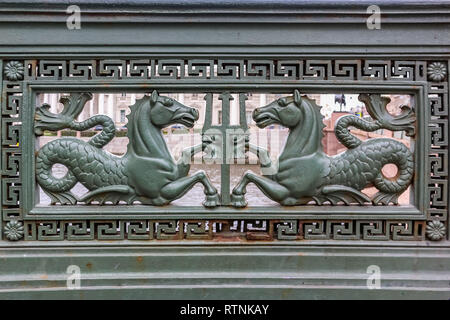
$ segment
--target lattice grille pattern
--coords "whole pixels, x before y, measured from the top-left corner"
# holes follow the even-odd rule
[[[448,83],[445,75],[434,74],[428,74],[433,81],[428,83],[428,99],[430,115],[429,126],[430,137],[431,143],[429,151],[429,157],[430,179],[428,185],[428,192],[430,199],[428,211],[428,220],[447,221],[448,215],[448,134],[449,134],[448,121],[449,104],[448,87]],[[442,70],[446,70],[445,63],[434,63],[433,66],[441,66]]]
[[[161,221],[147,220],[91,221],[59,221],[25,222],[25,240],[100,240],[222,240],[260,240],[264,241],[281,240],[413,240],[423,240],[425,232],[425,221],[374,221],[370,220],[364,221],[304,220],[173,220]]]
[[[448,217],[448,111],[449,107],[448,84],[448,62],[369,60],[327,60],[237,59],[233,60],[219,59],[164,59],[112,60],[27,60],[18,62],[24,66],[15,76],[5,75],[2,85],[1,114],[1,181],[2,221],[1,236],[3,240],[216,240],[226,240],[230,238],[252,240],[424,240],[426,234],[429,239],[438,240],[445,236]],[[97,79],[113,82],[128,79],[155,81],[165,80],[190,81],[222,79],[237,83],[247,80],[257,81],[263,83],[280,80],[315,81],[325,80],[382,81],[429,81],[427,102],[428,132],[430,143],[428,150],[428,166],[429,170],[427,186],[429,200],[426,220],[331,220],[325,219],[297,220],[153,220],[149,219],[137,220],[122,219],[112,220],[53,220],[39,221],[25,220],[22,208],[22,183],[21,176],[24,153],[33,151],[22,149],[22,113],[24,109],[24,81],[88,81]]]
[[[18,82],[14,82],[4,81],[1,106],[1,178],[2,218],[3,222],[7,222],[13,219],[18,220],[22,219],[22,213],[20,201],[21,197],[22,187],[20,176],[22,161],[22,152],[20,143],[22,128],[22,121],[21,114],[23,102],[22,83]]]

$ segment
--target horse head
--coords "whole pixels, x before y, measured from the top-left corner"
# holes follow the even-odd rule
[[[150,98],[150,119],[154,126],[159,128],[163,128],[173,124],[181,124],[191,129],[194,126],[194,122],[199,119],[199,113],[197,109],[186,106],[175,100],[169,97],[165,96],[160,96],[155,89]]]
[[[264,128],[271,124],[279,124],[288,128],[290,132],[282,153],[279,159],[311,154],[317,152],[322,149],[321,140],[323,136],[323,117],[320,112],[320,108],[315,101],[305,96],[301,96],[298,90],[294,90],[294,95],[280,98],[272,102],[265,106],[255,109],[253,113],[253,118],[259,128]]]
[[[265,106],[257,108],[253,111],[253,118],[259,128],[263,128],[269,125],[274,124],[279,124],[289,128],[296,127],[302,119],[303,115],[301,110],[302,106],[302,98],[298,90],[295,90],[294,95],[280,98],[272,102]]]

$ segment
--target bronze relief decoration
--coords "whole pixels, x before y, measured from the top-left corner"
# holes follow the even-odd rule
[[[2,163],[5,167],[2,172],[4,217],[3,238],[10,240],[64,240],[213,239],[218,236],[229,234],[249,240],[335,240],[440,240],[446,236],[447,180],[448,106],[445,62],[403,61],[385,61],[386,68],[368,60],[349,60],[344,68],[352,67],[350,72],[340,73],[340,61],[323,63],[307,60],[285,61],[243,60],[238,63],[217,59],[201,61],[180,60],[168,62],[156,59],[144,70],[140,62],[131,60],[115,61],[102,60],[76,61],[9,61],[3,65],[5,98],[2,103]],[[125,132],[128,140],[125,154],[118,156],[105,150],[117,134],[116,119],[100,112],[82,120],[80,116],[97,92],[102,92],[104,82],[119,87],[110,92],[138,92],[144,94],[130,105]],[[367,112],[368,118],[348,113],[336,118],[332,133],[342,147],[335,155],[326,154],[323,144],[325,123],[320,104],[306,94],[321,93],[322,84],[331,79],[336,90],[355,93]],[[263,131],[271,131],[273,126],[285,127],[286,139],[280,153],[274,159],[268,147],[252,141],[250,122]],[[200,143],[185,144],[178,161],[174,159],[164,134],[174,126],[185,128],[200,135]],[[230,181],[230,170],[237,158],[248,159],[250,154],[257,158],[260,174],[254,170],[244,172],[238,180]],[[200,93],[206,102],[204,114],[195,106],[168,95],[167,82],[179,93]],[[220,182],[203,170],[192,170],[193,158],[200,155],[205,160],[215,159],[220,169]],[[276,94],[278,98],[262,102],[250,113],[246,112],[246,101],[251,90]],[[60,101],[64,108],[58,113],[51,103],[38,104],[36,97],[43,92],[65,92]],[[385,95],[393,93],[411,95],[412,105],[397,105],[400,112],[393,114],[386,109],[391,100]],[[248,191],[252,186],[273,202],[273,206],[254,206],[248,203]],[[190,194],[199,185],[205,196],[194,205],[184,207],[173,202]],[[392,137],[375,137],[360,139],[361,135],[385,130],[411,138],[411,147]],[[55,134],[66,129],[76,132],[77,137],[57,137],[39,147],[34,140],[49,133]],[[222,106],[218,124],[212,124],[212,94],[219,96]],[[50,205],[38,204],[37,187],[50,198]],[[394,165],[398,172],[393,176],[386,176],[382,169],[387,165]],[[54,175],[52,167],[62,165],[68,170],[61,176]],[[231,112],[239,113],[239,123],[230,123]],[[399,196],[410,193],[409,203],[399,203]],[[73,192],[75,185],[83,185],[85,191],[81,194]],[[200,119],[204,126],[196,131],[194,126]],[[93,89],[80,88],[80,83],[91,84]],[[81,140],[80,135],[88,131],[94,133]],[[238,98],[231,111],[232,94]],[[18,202],[23,193],[29,195],[24,202]],[[214,85],[220,81],[225,84],[218,90]],[[377,191],[368,195],[366,188],[373,188]],[[226,85],[234,85],[233,91],[226,90]],[[358,85],[353,87],[348,84],[349,79]],[[32,93],[25,95],[25,86]],[[248,87],[248,79],[255,85]],[[337,102],[346,104],[342,97]],[[28,175],[20,177],[22,170]]]
[[[115,125],[111,118],[99,114],[80,123],[74,120],[82,110],[86,101],[93,97],[88,93],[72,95],[68,98],[63,98],[64,109],[61,114],[50,113],[48,105],[44,105],[36,111],[35,130],[36,134],[42,134],[44,130],[58,130],[69,128],[80,131],[88,129],[100,124],[104,127],[101,132],[94,136],[86,143],[75,138],[63,138],[52,141],[39,150],[36,160],[36,177],[39,184],[52,199],[52,203],[75,204],[80,201],[87,203],[98,201],[101,205],[108,201],[115,205],[121,200],[131,205],[135,199],[145,204],[162,206],[183,195],[198,182],[203,183],[206,197],[204,204],[207,208],[219,205],[219,197],[216,189],[202,170],[187,178],[190,167],[182,161],[178,164],[174,163],[162,136],[161,129],[177,122],[191,128],[199,116],[198,111],[167,97],[161,96],[154,90],[151,96],[145,96],[132,106],[127,127],[130,141],[127,152],[123,157],[115,157],[101,148],[109,143],[115,134]],[[51,168],[56,162],[65,165],[69,170],[63,178],[55,178],[51,172]],[[78,199],[70,191],[78,181],[91,191]],[[202,150],[202,144],[185,150],[188,155]]]

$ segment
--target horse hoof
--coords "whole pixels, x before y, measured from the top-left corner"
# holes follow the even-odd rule
[[[215,207],[219,205],[220,205],[220,198],[217,192],[216,194],[210,195],[206,195],[206,199],[203,203],[204,206],[208,208]]]
[[[247,201],[246,203],[245,197],[246,196],[242,195],[231,194],[231,205],[234,207],[238,208],[242,208],[247,206]]]

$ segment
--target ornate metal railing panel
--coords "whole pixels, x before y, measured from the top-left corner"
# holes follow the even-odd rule
[[[205,60],[172,55],[170,59],[158,56],[139,59],[124,57],[117,59],[6,59],[2,61],[3,74],[1,111],[2,239],[11,241],[58,240],[212,240],[235,239],[280,241],[321,240],[441,240],[447,237],[448,201],[448,60],[303,59],[262,56],[257,59],[231,59],[219,56]],[[76,119],[94,92],[137,92],[148,94],[132,106],[128,121],[128,137],[130,141],[126,155],[120,159],[101,150],[114,136],[114,125],[108,117],[99,115],[78,123]],[[335,134],[348,150],[335,157],[325,156],[321,143],[323,121],[318,104],[303,95],[337,91],[359,93],[372,119],[368,122],[355,116],[342,117],[336,124]],[[174,162],[159,131],[174,122],[190,127],[199,119],[198,111],[166,96],[168,92],[205,93],[206,111],[201,144],[186,148],[178,164]],[[289,128],[289,136],[281,156],[273,164],[264,148],[250,143],[245,111],[246,92],[275,92],[283,97],[253,111],[253,118],[261,129],[275,122]],[[221,160],[221,177],[220,194],[204,173],[189,174],[189,161],[193,154],[203,152]],[[230,185],[230,167],[237,151],[257,153],[263,174],[246,173],[237,185]],[[39,149],[35,141],[45,130],[56,131],[67,128],[81,131],[102,124],[103,130],[88,141],[63,138],[51,142]],[[403,144],[392,139],[372,139],[362,142],[347,129],[351,126],[367,131],[382,129],[401,131],[414,140],[411,151]],[[254,183],[267,196],[281,205],[271,207],[246,207],[245,188],[248,183]],[[184,194],[196,183],[202,183],[206,200],[193,207],[174,206],[169,203]],[[62,92],[71,94],[63,99],[64,109],[61,113],[51,113],[49,105],[37,105],[36,95],[45,92]],[[392,115],[385,110],[388,99],[379,94],[411,94],[415,106],[404,106],[400,115]],[[212,93],[219,94],[222,102],[222,121],[220,125],[211,124]],[[238,93],[241,122],[237,125],[229,124],[231,93]],[[38,185],[48,194],[54,204],[44,206],[36,204]],[[70,169],[64,178],[52,177],[51,166],[60,162]],[[389,162],[399,167],[395,178],[385,178],[380,169]],[[412,184],[411,205],[398,205],[397,198]],[[90,191],[80,197],[73,195],[69,190],[79,181]],[[368,185],[376,187],[379,192],[371,198],[360,191]]]
[[[72,16],[65,3],[45,0],[9,1],[0,7],[0,298],[77,298],[284,299],[295,298],[449,298],[449,148],[450,6],[447,0],[425,1],[402,0],[380,1],[203,1],[166,0],[118,1],[109,0],[71,1],[81,9]],[[340,107],[351,99],[362,110],[340,114]],[[369,7],[380,9],[380,23],[375,29]],[[71,276],[79,276],[80,286],[72,287]],[[116,107],[114,116],[102,106]]]

